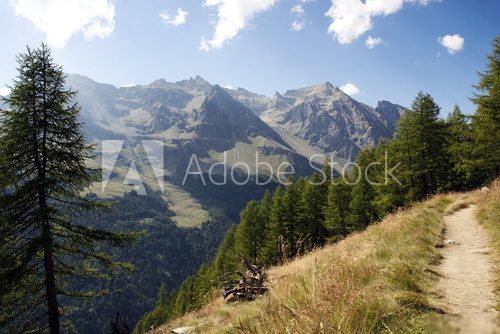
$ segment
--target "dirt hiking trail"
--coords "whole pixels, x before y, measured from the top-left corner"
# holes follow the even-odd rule
[[[439,290],[442,295],[446,310],[450,314],[447,323],[457,333],[489,334],[494,333],[500,333],[500,328],[495,322],[498,313],[495,309],[494,278],[493,265],[488,244],[488,235],[479,224],[474,216],[474,205],[471,206],[444,217],[445,233],[442,254],[444,258],[439,268],[443,276],[439,282]]]

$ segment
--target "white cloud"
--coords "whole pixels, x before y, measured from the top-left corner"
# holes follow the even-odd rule
[[[168,10],[161,11],[159,15],[161,19],[165,22],[167,22],[171,20],[170,14],[169,14]]]
[[[293,31],[299,31],[303,29],[304,27],[304,22],[300,21],[293,21],[290,26],[290,29]]]
[[[369,49],[373,49],[374,48],[382,42],[382,39],[380,38],[376,38],[369,36],[368,37],[366,41],[365,40],[365,44]]]
[[[359,88],[350,82],[347,83],[339,87],[342,91],[348,95],[352,96],[357,94],[360,92]]]
[[[130,84],[125,84],[120,87],[127,88],[134,87],[138,85],[134,83],[128,83]]]
[[[462,50],[464,46],[465,42],[463,37],[462,36],[458,34],[453,34],[455,35],[446,35],[438,38],[438,42],[444,47],[447,49],[450,54],[454,54]]]
[[[174,18],[171,18],[167,10],[164,11],[159,14],[161,18],[165,23],[170,24],[176,26],[181,25],[186,23],[186,19],[189,13],[186,11],[182,10],[182,8],[178,8],[176,14]]]
[[[314,0],[298,0],[301,2],[291,7],[290,12],[294,14],[295,18],[295,20],[290,24],[290,28],[291,30],[296,32],[300,31],[305,27],[306,23],[305,18],[304,20],[305,12],[304,8],[302,4],[304,4],[312,1]]]
[[[293,6],[290,11],[295,14],[299,15],[300,16],[304,15],[305,12],[303,6],[301,4],[297,4]]]
[[[215,28],[215,32],[211,39],[207,40],[203,38],[200,44],[200,49],[206,51],[216,48],[220,48],[228,41],[234,38],[239,32],[247,27],[248,23],[255,15],[272,7],[277,0],[205,0],[204,5],[210,7],[217,7],[217,15],[218,19]]]
[[[230,90],[234,90],[234,88],[230,85],[225,85],[222,87]]]
[[[10,94],[11,90],[10,88],[6,87],[0,87],[0,96],[6,96]]]
[[[364,1],[360,0],[331,0],[332,5],[325,15],[333,19],[327,31],[334,36],[340,44],[348,44],[361,36],[368,31],[372,29],[373,25],[372,18],[375,16],[384,16],[396,13],[403,8],[405,3],[412,3],[426,5],[433,0],[368,0]]]
[[[108,37],[114,31],[115,25],[115,9],[113,0],[11,0],[11,3],[14,7],[16,15],[23,17],[31,21],[36,28],[45,34],[48,44],[55,48],[62,48],[74,34],[82,32],[87,39],[91,39],[96,37],[103,38]]]

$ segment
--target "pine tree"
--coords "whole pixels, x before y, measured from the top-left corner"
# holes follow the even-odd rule
[[[329,183],[328,194],[324,212],[325,217],[324,224],[328,231],[330,239],[334,241],[341,237],[346,237],[350,230],[348,223],[350,212],[349,206],[351,198],[351,187],[342,180],[342,178],[338,178]]]
[[[410,110],[405,109],[402,113],[400,118],[396,126],[396,131],[393,137],[387,144],[388,154],[388,158],[394,162],[399,163],[399,167],[396,171],[395,177],[401,182],[404,189],[405,197],[404,201],[407,202],[414,200],[417,196],[417,185],[418,181],[414,170],[417,158],[417,153],[414,149],[414,141],[416,136],[414,132],[416,119]],[[392,192],[393,188],[386,189],[386,193]]]
[[[480,83],[475,87],[477,91],[472,100],[477,107],[477,111],[472,117],[472,125],[474,140],[474,162],[476,185],[490,181],[494,178],[500,176],[500,35],[493,40],[493,49],[492,53],[488,58],[488,66],[486,70],[480,74]]]
[[[212,267],[215,272],[213,275],[215,280],[222,281],[230,280],[237,269],[240,261],[235,251],[235,242],[236,226],[233,224],[225,234],[224,238],[219,247]]]
[[[371,170],[367,168],[369,164],[375,161],[375,150],[372,148],[366,148],[361,151],[356,159],[356,163],[359,168],[354,168],[351,181],[354,183],[351,194],[350,210],[351,214],[350,221],[354,230],[363,229],[378,218],[375,208],[373,204],[376,194],[374,188],[371,183],[376,179],[374,174],[365,172]]]
[[[436,193],[439,186],[440,177],[444,171],[443,159],[445,155],[444,150],[445,142],[445,133],[443,124],[439,119],[439,115],[440,109],[429,94],[425,94],[419,92],[412,105],[413,113],[416,119],[416,139],[417,163],[415,172],[419,175],[420,183],[422,187],[422,197]]]
[[[168,321],[171,315],[171,308],[170,308],[172,300],[171,301],[172,296],[167,295],[165,285],[163,282],[160,286],[156,305],[154,309],[146,314],[134,327],[134,333],[143,333],[151,329],[151,327],[155,327]]]
[[[461,111],[458,105],[455,105],[453,111],[449,114],[446,122],[447,126],[448,134],[447,149],[452,167],[448,173],[449,185],[447,188],[452,190],[459,191],[469,188],[471,176],[471,166],[469,162],[472,158],[470,154],[472,147],[471,137],[470,133],[471,129],[466,117]]]
[[[266,190],[262,199],[259,203],[259,214],[261,218],[260,218],[264,223],[266,229],[268,228],[271,215],[272,205],[273,204],[272,195],[269,190]]]
[[[290,183],[286,186],[283,197],[283,214],[282,218],[284,230],[284,239],[288,248],[288,251],[286,257],[290,258],[294,257],[297,253],[297,243],[299,240],[298,236],[299,228],[299,216],[298,218],[299,210],[299,192],[296,190],[301,186],[295,183],[290,178]]]
[[[321,184],[319,176],[313,173],[312,177],[304,182],[303,189],[300,193],[299,212],[300,228],[298,232],[299,236],[307,241],[305,246],[305,250],[310,249],[315,246],[323,244],[325,239],[324,218],[323,206],[324,206],[326,195],[323,190],[325,189]]]
[[[265,229],[265,223],[262,219],[259,204],[252,199],[241,213],[241,218],[235,234],[235,248],[238,253],[245,258],[255,263],[260,257],[264,247],[266,230]]]
[[[287,246],[284,239],[286,234],[284,222],[285,210],[283,189],[278,186],[272,197],[272,204],[270,218],[267,227],[267,232],[264,250],[264,252],[267,264],[283,263],[285,259],[287,250]]]
[[[419,92],[412,104],[412,110],[404,112],[397,126],[397,132],[395,137],[398,141],[395,148],[401,159],[401,174],[402,180],[406,180],[407,191],[411,200],[418,200],[435,193],[442,188],[446,183],[446,170],[450,167],[447,163],[446,150],[446,131],[444,122],[439,119],[440,108],[434,101],[430,95]]]
[[[166,291],[165,284],[162,282],[160,286],[159,293],[158,291],[157,307],[165,308],[168,304],[167,296]]]
[[[193,276],[186,278],[181,285],[175,299],[173,303],[172,316],[177,317],[181,316],[187,312],[194,309],[193,306],[195,302],[195,280]]]
[[[408,199],[407,194],[408,186],[405,186],[404,172],[401,168],[402,161],[405,156],[404,152],[398,152],[401,146],[398,139],[381,140],[375,151],[375,157],[379,167],[374,170],[376,179],[379,184],[375,188],[376,195],[373,202],[378,216],[381,217],[405,205]]]
[[[261,264],[269,264],[273,261],[270,257],[270,253],[269,245],[270,247],[269,239],[273,232],[272,227],[271,219],[273,204],[273,197],[272,193],[267,189],[262,199],[259,203],[259,212],[260,218],[263,224],[264,230],[262,244],[257,262]]]
[[[77,224],[75,219],[81,212],[103,209],[106,205],[98,203],[80,195],[96,180],[98,170],[86,168],[86,159],[91,158],[92,147],[85,144],[80,124],[77,119],[80,108],[72,101],[77,93],[64,88],[65,76],[61,68],[53,62],[49,49],[43,44],[36,51],[28,48],[27,52],[18,56],[18,77],[14,81],[10,96],[4,101],[10,109],[2,111],[3,122],[0,126],[0,197],[4,219],[0,227],[0,239],[4,241],[0,258],[0,282],[10,282],[0,287],[2,308],[10,312],[1,314],[0,322],[2,326],[12,325],[11,332],[21,332],[48,327],[53,334],[60,332],[61,308],[57,297],[62,295],[79,297],[91,295],[91,291],[70,291],[67,282],[72,278],[107,278],[118,268],[131,268],[127,264],[113,262],[109,256],[98,250],[100,244],[105,243],[115,246],[124,246],[136,235],[98,230]]]

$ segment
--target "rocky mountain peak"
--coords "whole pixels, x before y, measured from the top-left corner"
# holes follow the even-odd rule
[[[148,85],[148,86],[153,87],[161,88],[167,86],[168,86],[168,82],[164,79],[157,79]]]
[[[254,95],[255,94],[251,92],[244,88],[240,87],[239,86],[236,90],[237,92],[245,94],[250,94]]]
[[[399,105],[392,103],[388,101],[382,100],[377,103],[375,110],[379,115],[380,119],[387,125],[393,128],[395,128],[397,122],[401,116],[402,113],[405,108]]]
[[[380,100],[382,101],[378,101],[376,109],[378,108],[379,109],[383,108],[384,109],[391,109],[396,110],[401,113],[404,108],[405,107],[399,106],[401,105],[394,104],[390,102],[385,100]]]
[[[341,93],[344,94],[339,88],[333,85],[327,81],[327,82],[315,85],[308,86],[297,89],[287,90],[283,95],[287,97],[299,98],[303,98],[307,96],[320,96],[324,97],[329,95]]]
[[[269,108],[262,113],[260,117],[271,126],[280,132],[305,141],[315,149],[322,152],[333,153],[344,159],[353,159],[364,146],[376,144],[381,137],[390,137],[394,131],[395,125],[400,116],[399,107],[388,102],[381,102],[376,109],[355,100],[340,89],[328,82],[286,91],[283,95],[276,93],[273,97]]]
[[[212,84],[199,75],[198,75],[193,78],[192,77],[186,80],[179,81],[174,84],[187,90],[188,91],[195,93],[208,95],[212,90]]]
[[[215,84],[212,88],[210,93],[208,97],[211,99],[229,100],[234,101],[233,97],[227,92],[224,88],[217,84]]]
[[[332,89],[336,86],[334,86],[328,81],[326,81],[324,85],[326,89]]]

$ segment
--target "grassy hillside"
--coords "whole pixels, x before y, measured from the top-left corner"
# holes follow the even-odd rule
[[[490,236],[491,247],[493,251],[493,258],[495,266],[495,276],[496,278],[495,283],[497,300],[497,310],[500,311],[500,179],[493,183],[490,190],[478,194],[476,215],[479,221],[487,230]]]
[[[229,305],[218,296],[214,296],[213,301],[199,311],[191,313],[159,328],[155,333],[164,333],[173,328],[185,326],[196,326],[196,333],[223,333],[227,332],[250,333],[332,333],[417,332],[425,328],[425,314],[439,312],[433,305],[433,279],[437,278],[431,266],[439,261],[439,251],[435,246],[441,242],[442,218],[447,207],[459,197],[455,195],[440,195],[410,208],[388,216],[381,222],[336,244],[325,247],[280,267],[269,269],[270,292],[256,301]]]

